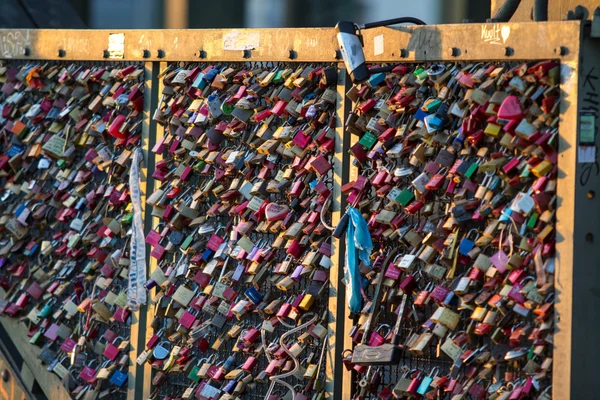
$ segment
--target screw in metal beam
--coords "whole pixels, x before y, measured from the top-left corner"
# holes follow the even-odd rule
[[[59,49],[58,52],[58,57],[63,58],[66,56],[66,51],[63,49]]]
[[[288,58],[292,60],[296,59],[298,57],[298,53],[294,50],[289,50],[289,54]]]
[[[165,56],[165,51],[161,49],[158,49],[157,52],[157,58],[164,58]]]
[[[244,59],[248,59],[252,57],[252,53],[251,50],[243,50],[243,57]]]
[[[511,47],[505,47],[505,53],[504,51],[505,55],[505,56],[509,57],[514,55],[514,49]]]
[[[405,48],[401,48],[403,49],[400,49],[400,58],[407,58],[409,55],[409,50]]]
[[[207,57],[207,53],[202,48],[195,53],[195,56],[199,58],[204,59]]]
[[[560,56],[564,56],[568,54],[568,48],[565,46],[559,46],[554,49],[555,54],[559,55]]]

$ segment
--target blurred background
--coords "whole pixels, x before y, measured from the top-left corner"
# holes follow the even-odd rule
[[[490,0],[280,0],[4,0],[0,0],[0,28],[55,28],[92,29],[150,29],[173,28],[203,28],[330,27],[340,20],[349,20],[362,23],[403,16],[412,16],[420,18],[429,24],[446,23],[460,23],[467,19],[477,22],[483,22],[490,16]]]

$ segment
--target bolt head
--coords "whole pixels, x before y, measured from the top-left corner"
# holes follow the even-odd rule
[[[62,49],[59,49],[58,52],[58,57],[62,57],[61,58],[66,56],[66,51]]]
[[[409,52],[408,49],[404,48],[403,48],[401,49],[400,50],[400,57],[403,58],[407,58],[409,56]]]
[[[458,48],[454,47],[452,47],[449,51],[449,55],[452,57],[456,57],[460,55],[460,50]]]
[[[165,57],[165,53],[164,50],[160,49],[158,50],[157,51],[157,58],[163,58]]]
[[[564,56],[568,54],[568,48],[565,46],[559,46],[554,49],[555,54],[559,55],[560,56]]]
[[[509,57],[514,55],[514,49],[511,47],[505,47],[505,56],[509,56]]]
[[[103,58],[109,58],[110,54],[110,52],[106,49],[104,50],[103,51]]]
[[[250,58],[252,57],[252,53],[251,50],[244,50],[243,53],[243,58],[246,59]]]
[[[10,371],[8,369],[4,369],[2,372],[2,379],[5,383],[6,382],[10,379]]]

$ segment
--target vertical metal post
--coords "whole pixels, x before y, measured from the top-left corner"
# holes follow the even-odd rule
[[[342,367],[341,344],[344,344],[343,327],[345,322],[343,311],[345,307],[345,295],[343,277],[345,247],[343,241],[332,237],[332,247],[334,251],[332,258],[332,266],[330,270],[330,285],[328,309],[329,315],[329,323],[328,356],[326,362],[326,398],[337,399],[342,391],[342,386],[348,371]],[[341,66],[338,71],[336,114],[335,153],[334,160],[334,175],[332,197],[332,225],[336,227],[346,206],[342,201],[341,187],[344,179],[344,166],[347,162],[347,149],[344,136],[344,123],[346,115],[346,100],[345,96],[346,72]]]
[[[346,326],[347,316],[346,295],[344,277],[345,253],[345,243],[343,239],[332,238],[332,244],[334,254],[332,259],[333,263],[330,273],[330,279],[332,286],[329,305],[330,318],[329,333],[329,345],[331,360],[327,365],[327,390],[328,398],[337,399],[351,399],[351,372],[343,368],[342,355],[344,349],[352,349],[351,339],[347,334],[350,327]],[[334,165],[335,174],[334,179],[333,201],[334,211],[332,222],[333,227],[337,225],[346,207],[346,200],[341,191],[341,186],[348,182],[348,167],[351,161],[349,156],[350,138],[345,132],[345,122],[351,110],[351,103],[347,101],[346,94],[350,84],[350,80],[342,63],[340,63],[338,69],[337,99],[336,110],[336,141]]]
[[[142,207],[144,215],[144,228],[145,232],[152,228],[151,208],[146,206],[146,196],[154,191],[155,180],[149,179],[154,171],[155,159],[154,153],[150,151],[156,142],[157,138],[157,125],[152,119],[152,113],[157,108],[159,85],[158,79],[159,69],[159,63],[155,62],[144,63],[145,73],[144,111],[142,129],[142,148],[144,160],[141,170]],[[147,329],[153,310],[149,299],[147,304],[141,306],[139,311],[133,314],[131,334],[130,358],[133,364],[128,385],[128,400],[139,400],[148,398],[151,379],[151,369],[147,363],[140,367],[136,362],[137,356],[145,349],[145,345],[151,332]],[[149,255],[150,251],[148,246],[146,250],[147,268],[147,274],[152,270],[152,260]],[[148,395],[145,394],[148,387]]]
[[[598,92],[600,85],[600,49],[596,40],[589,37],[589,27],[583,27],[580,40],[570,40],[568,49],[569,61],[561,61],[561,111],[557,193],[558,197],[556,235],[557,249],[555,283],[556,296],[555,313],[556,332],[554,336],[553,377],[553,399],[567,400],[572,399],[597,398],[600,390],[600,383],[597,378],[600,344],[590,336],[598,330],[600,315],[599,300],[600,263],[598,259],[598,241],[600,237],[600,208],[597,201],[600,190],[600,165],[598,159],[598,150],[600,111]],[[580,143],[580,119],[584,115],[595,118],[595,127],[587,125],[585,129],[593,129],[595,157],[591,162],[585,160],[578,154]],[[581,48],[576,47],[581,42]]]
[[[155,98],[154,107],[152,108],[150,117],[152,120],[152,114],[158,106],[159,97],[165,87],[160,77],[161,72],[165,70],[167,66],[167,62],[155,62],[154,67],[156,71],[157,80],[156,89],[153,93],[153,97]],[[152,368],[148,362],[144,366],[144,372],[143,395],[139,399],[145,399],[149,398],[152,390]],[[152,121],[154,129],[154,134],[151,139],[149,148],[152,149],[158,140],[163,139],[164,131],[163,126]],[[152,216],[150,206],[146,214],[146,229],[150,230],[160,222],[160,219]],[[156,154],[149,152],[149,176],[153,175],[155,163],[162,159],[162,154]],[[150,252],[150,246],[147,246],[147,251],[149,263],[149,275],[158,268],[158,264],[157,260],[149,256]],[[155,313],[155,305],[149,296],[147,309],[148,321],[147,325],[150,323]],[[152,329],[147,329],[144,341],[145,343],[152,337],[153,333]],[[149,179],[153,182],[153,191],[160,187],[160,182],[153,179]]]

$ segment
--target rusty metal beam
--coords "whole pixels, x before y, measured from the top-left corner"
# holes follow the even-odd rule
[[[548,0],[549,7],[548,16],[549,21],[558,21],[566,19],[568,11],[574,11],[576,7],[581,6],[584,13],[583,18],[586,19],[591,19],[595,10],[600,4],[597,0]],[[511,22],[529,22],[533,21],[532,12],[535,0],[522,0],[515,14],[511,20]],[[492,0],[491,5],[491,15],[493,16],[501,6],[505,0]]]

